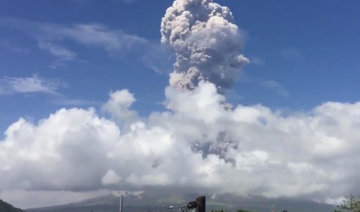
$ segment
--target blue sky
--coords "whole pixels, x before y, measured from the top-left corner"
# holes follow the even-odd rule
[[[58,41],[54,37],[51,41],[75,54],[74,58],[64,59],[38,47],[40,42],[31,34],[35,27],[29,25],[40,25],[50,24],[68,27],[72,27],[77,24],[98,24],[106,27],[108,31],[121,31],[132,36],[138,36],[155,46],[160,44],[159,24],[166,8],[171,4],[171,0],[163,1],[152,1],[140,0],[129,2],[118,0],[99,1],[83,0],[50,1],[42,0],[34,1],[2,0],[0,4],[0,42],[0,77],[26,78],[36,76],[41,79],[52,81],[58,85],[56,91],[64,97],[46,93],[13,93],[1,96],[0,103],[1,122],[0,128],[3,132],[9,124],[17,120],[20,116],[38,119],[61,107],[68,106],[90,106],[100,104],[106,100],[109,91],[125,88],[131,89],[138,99],[134,107],[144,114],[154,110],[162,110],[163,89],[168,83],[168,72],[156,73],[143,61],[143,57],[159,47],[135,45],[125,49],[121,47],[108,51],[101,45],[82,44],[72,39],[64,38]],[[262,104],[274,109],[285,108],[292,110],[308,110],[319,104],[328,101],[353,102],[360,99],[358,92],[359,87],[360,51],[359,42],[360,17],[358,13],[359,1],[278,1],[274,2],[264,1],[228,1],[220,0],[219,3],[230,7],[240,28],[244,31],[244,46],[243,53],[253,62],[243,68],[242,76],[228,94],[228,98],[232,103],[251,104]],[[154,63],[159,63],[165,69],[171,69],[171,62],[165,63],[158,58]],[[82,100],[80,105],[63,102],[65,98],[69,100]],[[41,37],[42,31],[37,36]]]
[[[49,1],[1,0],[0,5],[0,133],[0,173],[3,177],[0,181],[0,194],[24,207],[42,206],[61,203],[54,196],[66,196],[62,191],[89,198],[87,191],[159,188],[183,191],[184,186],[193,187],[193,177],[207,177],[195,185],[206,191],[220,191],[243,195],[259,195],[267,197],[299,197],[335,204],[345,194],[359,192],[359,173],[350,170],[359,170],[359,156],[360,82],[360,28],[359,1],[317,0],[294,1],[234,0],[219,0],[215,2],[231,8],[237,26],[233,24],[225,9],[205,1],[192,8],[191,1],[175,0],[178,4],[171,7],[173,0],[75,0]],[[205,83],[196,84],[193,92],[183,92],[176,83],[169,87],[169,75],[176,59],[187,74],[170,78],[184,82],[194,71],[202,77],[226,75],[219,84]],[[247,61],[238,53],[238,44],[244,45],[240,52],[251,61],[242,67],[234,85],[225,93],[226,101],[215,85],[226,85],[237,72],[233,70]],[[191,23],[192,19],[181,15],[188,13],[204,21]],[[178,174],[180,168],[192,170],[187,173]],[[230,102],[235,109],[224,107],[224,102]],[[202,58],[188,63],[180,59]],[[160,33],[160,22],[170,25],[163,25],[163,37]],[[199,171],[192,169],[194,164],[204,168]],[[65,170],[58,176],[58,166]],[[171,32],[177,36],[172,44]],[[171,46],[181,57],[176,58]],[[160,38],[169,46],[160,45]],[[43,203],[34,201],[47,198]],[[193,26],[188,32],[186,24]],[[334,190],[332,185],[338,185],[339,189]],[[7,136],[3,134],[10,125]],[[199,46],[204,48],[197,53]]]

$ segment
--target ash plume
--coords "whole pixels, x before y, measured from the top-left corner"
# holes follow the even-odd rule
[[[233,84],[239,72],[239,68],[250,61],[239,52],[242,46],[241,41],[241,35],[238,27],[235,23],[231,12],[228,8],[220,5],[210,0],[176,0],[171,7],[168,8],[161,24],[161,42],[173,48],[176,54],[176,61],[174,65],[174,70],[170,75],[170,86],[180,89],[192,90],[197,87],[200,81],[209,81],[217,86],[218,91],[222,92]]]

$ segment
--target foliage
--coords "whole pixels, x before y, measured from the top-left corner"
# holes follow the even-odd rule
[[[238,209],[237,212],[250,212],[250,211],[242,209]],[[211,212],[226,212],[228,211],[220,210],[211,210]]]
[[[247,210],[239,209],[237,212],[250,212]]]
[[[335,210],[335,212],[360,212],[360,197],[357,197],[357,198],[352,195],[345,197],[345,200],[343,200],[342,204],[336,207],[339,209]]]

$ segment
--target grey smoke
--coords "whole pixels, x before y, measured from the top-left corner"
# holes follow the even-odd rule
[[[232,86],[239,73],[239,68],[250,61],[239,52],[242,46],[240,30],[235,23],[231,12],[228,8],[213,2],[213,0],[176,0],[171,7],[168,8],[161,24],[162,43],[168,45],[174,49],[176,54],[176,61],[174,65],[174,70],[170,75],[170,85],[176,88],[192,90],[197,87],[200,81],[208,81],[214,83],[220,92]]]

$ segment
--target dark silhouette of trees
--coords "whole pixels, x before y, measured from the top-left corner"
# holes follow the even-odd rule
[[[360,212],[360,197],[355,197],[352,195],[348,196],[346,196],[342,203],[336,207],[339,208],[334,211],[336,212]]]

